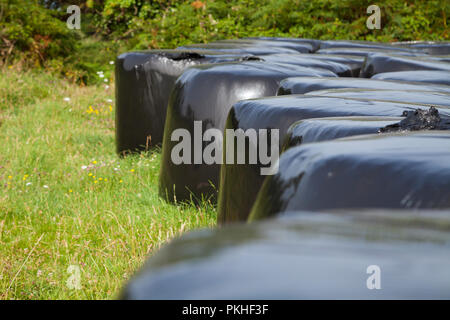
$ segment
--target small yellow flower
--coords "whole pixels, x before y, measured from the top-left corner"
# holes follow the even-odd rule
[[[12,179],[12,176],[10,175],[9,174],[8,179]]]
[[[94,112],[94,110],[92,106],[90,105],[88,109],[88,110],[85,111],[89,114]]]
[[[134,172],[136,170],[132,169],[131,168],[130,172]]]
[[[98,162],[94,160],[92,163],[95,164]]]
[[[106,182],[109,180],[106,178],[103,180]]]
[[[123,180],[118,181],[121,183],[123,183]]]
[[[101,181],[104,179],[100,177],[98,180]]]
[[[92,176],[92,173],[89,173],[88,176]]]
[[[72,189],[69,189],[69,193],[72,193],[73,192]]]
[[[109,105],[109,110],[112,111],[112,107],[113,106]]]
[[[97,179],[96,181],[95,179],[94,183],[98,183]]]
[[[93,176],[91,177],[94,179],[97,177]]]

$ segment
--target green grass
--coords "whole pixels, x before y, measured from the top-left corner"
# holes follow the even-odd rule
[[[216,212],[212,205],[204,202],[199,208],[192,205],[171,205],[159,198],[157,192],[160,152],[156,151],[120,159],[114,152],[114,102],[113,85],[107,89],[104,85],[80,87],[44,73],[27,73],[7,69],[0,72],[0,299],[106,299],[115,298],[126,280],[142,265],[143,261],[163,244],[187,230],[215,226]],[[81,289],[70,289],[66,283],[72,274],[69,268],[72,264],[80,268]],[[63,101],[66,96],[71,101]]]

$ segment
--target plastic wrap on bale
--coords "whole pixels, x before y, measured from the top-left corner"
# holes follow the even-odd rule
[[[410,48],[406,46],[397,45],[393,45],[389,43],[376,42],[370,41],[361,41],[353,40],[355,41],[343,40],[322,40],[320,43],[320,50],[329,49],[341,49],[345,48],[352,49],[372,49],[389,50],[397,52],[411,52],[424,53],[420,48]]]
[[[404,42],[400,42],[392,43],[392,45],[404,47],[410,47],[408,48],[418,49],[431,55],[446,55],[450,54],[450,42],[438,41],[406,41]]]
[[[391,72],[379,73],[371,77],[373,79],[382,80],[401,81],[416,82],[437,84],[446,85],[450,86],[450,71],[441,71],[427,70],[425,71],[422,70],[418,71],[407,71]]]
[[[331,117],[366,116],[378,116],[401,117],[405,111],[415,111],[417,106],[412,104],[361,99],[352,99],[298,95],[240,101],[231,108],[227,121],[225,129],[242,129],[244,132],[249,129],[279,129],[279,146],[281,150],[288,129],[294,122],[305,119]],[[238,221],[245,221],[248,217],[259,190],[266,176],[261,174],[261,168],[264,167],[259,160],[254,164],[247,163],[222,164],[221,169],[218,208],[218,222],[223,224]],[[245,150],[247,155],[257,151],[259,141],[252,145],[246,141]],[[368,122],[365,126],[365,133],[376,133],[381,126],[375,127],[373,123]],[[441,109],[444,113],[450,112],[449,108]],[[349,130],[347,134],[363,132]],[[224,159],[227,153],[224,148]]]
[[[378,89],[397,90],[428,91],[450,93],[450,87],[445,85],[411,83],[399,81],[380,80],[360,78],[326,78],[304,77],[297,77],[295,78],[287,78],[280,82],[280,84],[277,95],[302,94],[313,91],[333,89],[344,88]]]
[[[258,58],[259,60],[274,63],[283,63],[296,65],[305,67],[310,68],[319,69],[323,69],[328,70],[339,76],[344,77],[352,77],[352,69],[349,65],[342,63],[325,59],[317,59],[313,57],[316,55],[290,54],[273,54],[271,55],[265,55]]]
[[[314,91],[308,92],[304,95],[323,96],[364,99],[371,99],[380,101],[401,102],[416,104],[419,107],[433,106],[446,107],[450,107],[450,93],[429,91],[397,90],[366,89],[352,88],[342,88],[338,89],[333,89]]]
[[[125,299],[290,299],[450,299],[450,293],[450,231],[450,211],[397,211],[346,210],[322,213],[301,211],[285,212],[283,216],[270,220],[191,232],[171,242],[150,258],[141,269],[123,288],[120,298]],[[374,277],[376,270],[381,277]]]
[[[194,121],[202,121],[202,134],[209,128],[223,130],[228,113],[232,105],[240,100],[275,95],[280,81],[285,78],[295,76],[325,76],[329,77],[335,75],[331,71],[320,69],[315,69],[286,64],[280,64],[258,61],[246,61],[248,62],[197,66],[189,68],[178,78],[169,101],[167,117],[165,127],[160,176],[160,195],[171,201],[199,200],[216,196],[218,185],[220,164],[214,164],[194,163],[194,151],[191,156],[191,164],[173,164],[171,157],[172,148],[179,143],[171,140],[173,131],[177,129],[187,129],[191,135],[191,150],[195,150],[194,143]],[[203,142],[203,147],[209,143]]]
[[[279,41],[255,39],[227,39],[225,40],[220,40],[213,42],[209,42],[212,44],[228,44],[246,46],[256,47],[279,48],[286,48],[294,50],[300,53],[310,53],[314,51],[313,45],[312,43],[303,41],[304,42],[292,41]]]
[[[329,55],[343,55],[354,56],[363,58],[369,56],[367,55],[375,53],[390,54],[394,54],[402,56],[414,56],[412,57],[421,56],[428,56],[427,54],[416,50],[403,50],[401,51],[397,50],[393,50],[390,48],[373,48],[358,47],[354,48],[334,48],[320,49],[315,53],[320,55],[324,54]]]
[[[314,52],[319,49],[321,41],[316,39],[299,38],[295,38],[273,37],[246,37],[242,39],[258,40],[279,41],[284,42],[303,43],[307,43],[311,45],[312,49],[313,53]]]
[[[360,70],[364,61],[364,57],[353,56],[349,55],[336,55],[316,54],[302,54],[301,56],[319,60],[329,61],[347,65],[351,70],[351,76],[354,77],[358,77],[360,73]]]
[[[432,70],[434,70],[450,72],[450,64],[444,61],[440,61],[435,58],[433,59],[428,59],[425,57],[407,57],[403,56],[373,53],[368,55],[361,69],[360,77],[369,78],[379,73],[403,71]]]
[[[217,63],[221,62],[239,60],[243,55],[208,51],[153,50],[147,51],[126,53],[119,56],[116,61],[116,149],[119,154],[130,152],[140,151],[161,144],[169,95],[178,76],[187,68],[194,65],[206,63]]]
[[[262,186],[252,209],[249,220],[252,221],[273,216],[280,212],[294,210],[321,210],[347,208],[364,208],[445,209],[450,208],[450,131],[413,131],[415,132],[368,135],[302,145],[289,149],[280,156],[278,173],[267,178]]]
[[[230,42],[214,42],[203,44],[190,44],[179,47],[176,49],[185,50],[205,50],[218,51],[239,54],[264,55],[271,54],[286,53],[295,54],[299,54],[299,52],[309,53],[311,50],[303,45],[298,45],[295,47],[291,44],[284,45],[280,42],[278,47],[276,44],[270,45],[267,42],[265,46],[262,42],[256,43],[256,40],[254,44],[250,44]]]
[[[282,150],[283,152],[293,147],[306,143],[318,142],[353,136],[359,135],[379,133],[380,129],[392,125],[399,123],[405,117],[381,117],[375,116],[363,117],[354,116],[350,117],[340,117],[318,118],[309,119],[297,121],[290,126],[284,140]]]

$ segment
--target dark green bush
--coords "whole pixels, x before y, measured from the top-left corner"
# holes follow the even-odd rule
[[[208,1],[183,1],[161,11],[161,14],[147,20],[139,19],[131,20],[127,31],[137,39],[138,47],[171,47],[191,42],[204,42],[216,39],[249,36],[286,36],[325,39],[340,39],[394,41],[419,40],[449,40],[447,24],[449,13],[449,3],[445,1],[399,0],[382,0],[375,2],[380,6],[382,19],[382,30],[368,30],[366,25],[368,1],[358,0],[241,0],[217,1]],[[201,2],[202,6],[193,4]]]
[[[47,60],[49,60],[70,55],[74,52],[79,36],[67,28],[65,23],[60,20],[58,11],[44,9],[36,0],[0,0],[0,37],[1,43],[0,52],[0,56],[3,63],[19,58],[29,64],[43,66]]]
[[[379,0],[375,2],[381,8],[382,30],[370,30],[366,28],[367,7],[372,2],[361,0],[168,0],[0,0],[0,63],[6,64],[16,60],[27,66],[42,66],[61,73],[68,77],[81,83],[95,83],[95,72],[100,69],[120,51],[136,49],[159,48],[171,48],[190,43],[249,36],[285,36],[324,39],[338,39],[395,41],[418,40],[450,40],[447,28],[450,2],[437,0]],[[81,32],[70,30],[65,25],[67,5],[78,4],[82,11]]]

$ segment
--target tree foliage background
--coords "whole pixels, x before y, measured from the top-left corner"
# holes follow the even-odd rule
[[[392,41],[421,40],[449,40],[448,19],[450,15],[450,2],[435,0],[379,0],[376,4],[381,8],[382,30],[370,30],[366,28],[367,8],[372,2],[360,0],[188,0],[0,0],[0,65],[19,64],[21,68],[44,67],[83,83],[88,82],[96,65],[114,57],[119,51],[137,49],[162,48],[173,48],[187,43],[204,42],[219,39],[253,36],[283,36],[325,39],[338,39]],[[65,22],[69,15],[66,11],[67,6],[74,4],[81,8],[81,31],[68,30]]]

